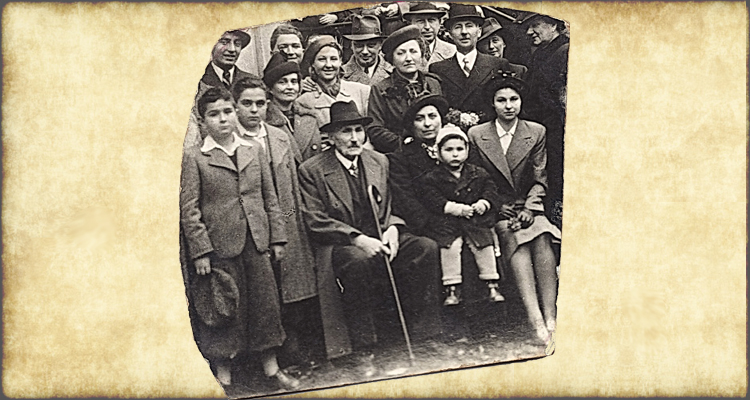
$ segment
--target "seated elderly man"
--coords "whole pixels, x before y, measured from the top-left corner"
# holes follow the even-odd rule
[[[390,213],[390,188],[387,180],[389,172],[388,161],[384,155],[364,148],[365,126],[372,118],[362,116],[353,102],[336,102],[331,107],[331,122],[320,128],[328,132],[333,144],[332,148],[304,162],[299,168],[300,182],[305,207],[304,214],[311,240],[317,244],[316,254],[319,294],[324,323],[325,342],[329,358],[343,356],[355,349],[354,359],[366,379],[375,376],[380,370],[374,362],[374,347],[377,342],[375,311],[384,309],[397,315],[384,257],[390,260],[408,328],[413,342],[418,343],[440,333],[440,277],[438,248],[434,241],[405,232],[402,219]],[[377,189],[381,201],[372,208],[368,195],[370,184]],[[378,236],[378,224],[384,232],[381,240]]]

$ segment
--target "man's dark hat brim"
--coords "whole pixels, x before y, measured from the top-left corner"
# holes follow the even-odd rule
[[[385,39],[386,36],[370,33],[372,34],[365,34],[345,35],[341,35],[345,38],[351,41],[362,41],[374,39]]]
[[[373,119],[370,117],[363,117],[352,119],[333,121],[320,127],[320,131],[331,133],[341,127],[349,125],[361,124],[363,127],[372,123]]]

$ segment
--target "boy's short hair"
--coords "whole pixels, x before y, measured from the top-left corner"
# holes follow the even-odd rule
[[[231,93],[223,87],[212,87],[202,94],[198,100],[197,104],[198,112],[201,118],[204,118],[208,105],[208,104],[216,102],[220,100],[233,101]]]
[[[301,44],[304,42],[302,33],[299,29],[292,25],[288,24],[281,24],[274,29],[271,35],[270,40],[270,46],[272,51],[275,47],[279,36],[286,34],[291,34],[296,35],[299,39]]]
[[[235,102],[239,99],[243,92],[248,89],[261,89],[265,92],[269,91],[264,83],[260,78],[249,77],[245,77],[237,81],[231,86],[230,90]]]

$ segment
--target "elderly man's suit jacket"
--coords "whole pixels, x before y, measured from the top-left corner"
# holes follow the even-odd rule
[[[232,258],[243,252],[248,228],[258,252],[268,251],[270,244],[282,244],[286,242],[284,222],[275,191],[269,163],[259,145],[237,147],[237,167],[224,152],[216,148],[204,153],[197,147],[192,147],[183,156],[180,199],[181,223],[186,239],[189,258],[195,259],[212,252],[219,258]]]
[[[503,63],[498,58],[479,53],[468,78],[458,64],[456,56],[430,65],[429,70],[441,78],[442,93],[446,98],[450,107],[465,112],[483,113],[484,117],[480,119],[480,123],[489,120],[494,113],[491,103],[485,98],[483,90],[484,86]]]
[[[357,82],[370,86],[388,77],[393,70],[393,66],[386,61],[380,53],[378,56],[379,62],[371,78],[367,73],[365,73],[363,68],[357,63],[355,58],[353,55],[348,62],[342,66],[343,76],[342,78],[347,81]]]
[[[204,74],[199,82],[198,89],[195,99],[194,105],[191,114],[186,135],[183,146],[183,153],[193,146],[200,146],[205,136],[200,130],[199,123],[199,116],[197,108],[197,101],[207,90],[213,87],[224,86],[219,76],[218,77],[210,62],[206,68]],[[235,69],[232,78],[232,83],[247,77],[258,78],[257,76],[242,70],[235,66]]]
[[[519,120],[515,133],[508,147],[507,152],[504,156],[494,120],[470,128],[468,132],[469,140],[472,146],[470,153],[470,162],[482,166],[490,175],[496,183],[502,204],[522,203],[529,211],[544,212],[542,199],[545,195],[547,186],[545,129],[542,125],[529,121]]]
[[[352,226],[354,222],[352,197],[347,181],[346,173],[332,148],[304,162],[299,169],[300,184],[304,201],[304,214],[312,242],[317,244],[315,250],[319,296],[324,328],[326,349],[329,358],[339,357],[352,352],[344,317],[339,290],[331,263],[332,246],[341,246],[352,245],[352,238],[362,232]],[[374,185],[382,196],[383,201],[377,211],[383,231],[390,225],[403,224],[403,220],[393,214],[387,222],[385,217],[390,211],[391,194],[387,183],[389,166],[387,157],[372,150],[364,150],[361,156],[362,166],[361,170],[368,185]]]

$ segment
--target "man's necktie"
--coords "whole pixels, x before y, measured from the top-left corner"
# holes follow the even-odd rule
[[[356,178],[358,177],[358,170],[356,164],[352,163],[349,168],[348,170],[350,174],[351,175]]]
[[[228,70],[224,70],[222,77],[223,80],[226,87],[229,88],[229,87],[231,83],[230,79],[231,79],[230,71]]]
[[[463,63],[464,64],[463,69],[464,72],[467,77],[470,75],[471,70],[469,67],[469,60],[466,58],[464,58]]]
[[[424,59],[426,62],[430,60],[431,54],[431,52],[430,45],[427,45],[425,50]]]
[[[369,75],[369,67],[364,67],[364,73],[368,75]]]

